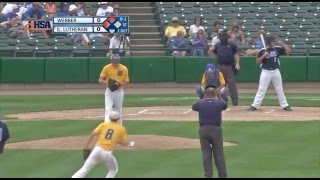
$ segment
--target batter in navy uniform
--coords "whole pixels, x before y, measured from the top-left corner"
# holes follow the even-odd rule
[[[254,111],[258,109],[262,103],[267,90],[271,81],[277,93],[280,106],[286,111],[292,111],[292,110],[287,101],[283,90],[283,86],[281,74],[279,69],[280,65],[279,56],[286,54],[290,54],[291,50],[287,44],[279,39],[278,38],[278,43],[275,37],[271,36],[266,37],[266,48],[262,48],[259,52],[257,56],[256,61],[260,66],[262,70],[261,71],[259,83],[259,87],[257,92],[253,103],[247,111]],[[276,46],[275,43],[279,44],[281,46]]]
[[[2,153],[5,145],[5,142],[9,139],[10,135],[9,137],[9,131],[6,124],[2,121],[0,119],[0,154]]]
[[[220,97],[218,97],[218,89],[211,85],[207,85],[205,89],[205,98],[197,101],[191,106],[194,111],[198,111],[199,115],[199,122],[200,126],[199,130],[200,142],[201,146],[203,163],[204,171],[204,176],[207,178],[212,178],[213,176],[212,153],[213,155],[219,178],[227,178],[226,164],[224,155],[223,142],[223,134],[221,126],[222,120],[222,111],[227,109],[227,103]]]

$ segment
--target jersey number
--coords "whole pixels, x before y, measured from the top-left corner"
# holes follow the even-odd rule
[[[114,132],[114,129],[108,129],[105,136],[105,139],[111,139]]]
[[[123,72],[124,71],[118,71],[117,75],[120,76],[122,76]]]

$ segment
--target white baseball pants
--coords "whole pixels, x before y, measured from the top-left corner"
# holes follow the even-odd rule
[[[271,70],[262,69],[259,82],[259,87],[253,103],[252,106],[256,108],[259,108],[264,98],[266,92],[269,86],[269,85],[271,81],[273,85],[277,93],[277,94],[279,101],[280,106],[283,108],[287,107],[288,105],[283,89],[282,79],[281,74],[279,69]]]
[[[110,112],[111,113],[113,105],[114,105],[114,110],[118,111],[120,115],[120,120],[119,118],[118,123],[122,125],[122,110],[124,95],[124,91],[122,88],[117,90],[113,92],[111,92],[109,88],[106,88],[105,95],[105,122],[109,122],[110,121],[109,116]]]
[[[100,162],[103,161],[109,170],[107,175],[106,178],[114,178],[116,175],[118,171],[118,164],[116,159],[113,155],[112,151],[108,151],[96,145],[85,162],[81,169],[76,172],[72,177],[73,178],[83,178],[89,173],[92,168]]]

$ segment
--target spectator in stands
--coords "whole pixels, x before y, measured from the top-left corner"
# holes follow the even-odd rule
[[[41,6],[39,2],[33,2],[32,7],[33,8],[28,9],[27,13],[26,11],[27,19],[30,20],[45,20],[45,14],[43,10],[42,11]]]
[[[77,16],[84,16],[88,13],[85,10],[85,3],[83,2],[78,2],[75,4],[71,4],[69,7],[69,13],[72,14],[76,15]]]
[[[56,7],[55,2],[47,2],[46,7],[46,13],[50,19],[51,18],[56,14]]]
[[[59,17],[69,16],[70,15],[69,8],[69,4],[68,3],[64,3],[60,6],[62,6],[62,11],[56,15]]]
[[[119,16],[120,10],[120,5],[119,4],[115,4],[113,7],[113,12],[110,13],[106,16]]]
[[[208,50],[208,41],[205,35],[205,34],[204,30],[201,29],[197,32],[196,36],[191,39],[192,42],[191,43],[192,46],[191,47],[192,56],[204,56],[205,52],[205,50]]]
[[[60,11],[63,12],[64,11],[64,7],[65,5],[69,8],[70,3],[71,4],[74,4],[76,2],[60,2]]]
[[[260,49],[264,48],[263,43],[261,37],[261,33],[264,37],[265,39],[266,35],[266,32],[263,30],[259,30],[257,33],[257,37],[254,42],[255,48],[256,49],[249,49],[245,51],[244,50],[244,55],[249,56],[257,56],[260,50]]]
[[[173,51],[172,55],[175,56],[185,56],[187,52],[187,50],[190,48],[189,45],[188,41],[183,37],[185,36],[183,31],[178,31],[177,33],[177,37],[172,40],[172,45]]]
[[[27,19],[28,20],[45,20],[45,14],[42,8],[41,9],[41,4],[38,2],[33,2],[32,4],[32,8],[28,9],[26,13]],[[45,37],[49,38],[49,37],[46,31],[44,29],[42,32]]]
[[[129,37],[129,36],[117,33],[115,33],[113,37],[110,39],[109,52],[108,54],[107,52],[107,56],[111,56],[113,54],[119,54],[121,56],[131,56],[131,49],[130,51],[131,43]]]
[[[27,31],[23,26],[20,21],[18,15],[15,15],[17,16],[11,18],[10,21],[6,21],[1,23],[1,27],[5,28],[7,33],[7,37],[14,39],[19,38],[25,38],[30,37]]]
[[[230,31],[228,31],[229,37],[230,35],[230,40],[231,42],[237,44],[241,44],[239,43],[245,44],[245,37],[243,31],[240,30],[240,26],[236,23],[238,22],[233,22],[232,26],[231,27]]]
[[[183,36],[184,38],[187,34],[185,28],[179,24],[179,20],[178,17],[173,17],[172,20],[172,25],[170,25],[166,28],[165,33],[166,38],[170,39],[176,37],[177,37],[178,30],[179,32],[180,30],[183,34]]]
[[[217,32],[216,36],[213,37],[211,41],[211,45],[208,51],[208,55],[213,56],[213,51],[215,47],[216,44],[220,42],[219,35],[221,32],[226,32],[226,30],[222,29],[219,28],[218,30],[218,34]]]
[[[214,26],[213,37],[218,36],[221,31],[222,33],[223,29],[221,26],[222,25],[220,21],[215,21],[213,25]]]
[[[189,31],[189,37],[191,37],[196,36],[198,32],[200,29],[204,31],[205,33],[204,28],[205,27],[201,26],[202,21],[200,17],[196,17],[194,21],[194,24],[190,26]]]
[[[19,5],[14,4],[11,6],[12,8],[11,12],[7,13],[6,16],[6,20],[8,21],[12,18],[20,15],[18,15],[18,14],[20,10],[21,9],[17,6]],[[19,18],[21,19],[20,16]]]
[[[106,2],[100,2],[101,7],[99,8],[96,14],[96,16],[107,16],[108,14],[113,12],[113,7],[107,5],[109,4]]]

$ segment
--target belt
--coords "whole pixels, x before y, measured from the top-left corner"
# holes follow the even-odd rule
[[[269,70],[276,70],[278,68],[264,68],[262,69]]]
[[[206,123],[204,124],[200,124],[200,127],[207,126],[216,126],[220,127],[221,125],[210,123]]]

